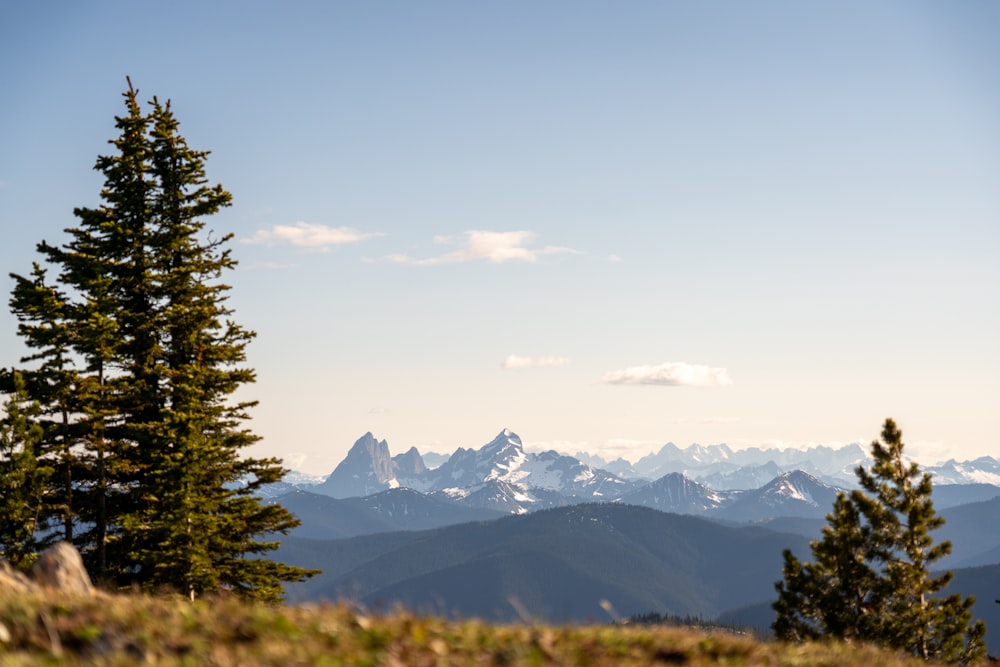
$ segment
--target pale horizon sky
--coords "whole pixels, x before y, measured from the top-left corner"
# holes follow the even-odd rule
[[[393,453],[479,447],[508,427],[529,447],[636,459],[668,442],[768,447],[870,443],[888,416],[898,421],[911,454],[924,463],[999,454],[1000,432],[1000,5],[990,1],[762,2],[298,2],[114,2],[15,3],[0,22],[0,282],[9,296],[9,272],[29,273],[37,242],[64,243],[74,207],[97,205],[102,179],[91,167],[109,147],[129,75],[143,98],[169,98],[191,147],[210,151],[207,176],[233,193],[234,205],[206,222],[216,233],[232,233],[239,269],[227,277],[236,321],[258,332],[248,357],[259,378],[239,396],[261,400],[250,427],[264,439],[250,453],[284,458],[290,468],[328,474],[366,430],[388,441]],[[0,310],[0,366],[13,366],[25,352],[8,308]]]

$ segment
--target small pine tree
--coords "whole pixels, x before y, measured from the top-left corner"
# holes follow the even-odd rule
[[[53,470],[38,460],[37,453],[42,437],[42,429],[34,420],[38,414],[37,405],[27,404],[23,378],[15,372],[12,377],[13,391],[5,406],[5,415],[0,424],[0,555],[16,568],[25,569],[30,566],[39,550],[45,546],[43,503],[46,483]]]
[[[778,589],[781,594],[774,607],[778,613],[773,630],[778,637],[793,640],[815,639],[824,634],[841,639],[864,638],[870,635],[880,616],[880,610],[873,597],[873,592],[878,586],[879,576],[871,563],[875,558],[871,528],[862,522],[856,505],[849,497],[839,494],[823,531],[823,539],[811,545],[815,561],[802,564],[788,549],[784,553],[785,584]]]
[[[772,627],[778,638],[795,641],[825,636],[873,642],[923,658],[952,662],[971,662],[985,657],[985,625],[980,621],[973,623],[971,609],[975,598],[939,595],[951,579],[951,572],[931,577],[929,567],[951,551],[950,542],[934,543],[929,533],[945,523],[933,509],[931,478],[914,463],[904,462],[902,434],[891,419],[885,420],[881,441],[872,442],[873,465],[870,472],[860,465],[856,470],[862,489],[838,495],[821,540],[811,543],[814,562],[802,563],[787,550],[784,554],[783,581],[777,583],[776,619]]]
[[[19,374],[25,383],[27,394],[36,400],[39,407],[38,423],[44,431],[36,454],[51,462],[55,471],[49,482],[46,513],[61,525],[62,539],[73,542],[75,521],[78,511],[76,493],[80,486],[76,478],[79,450],[74,448],[79,430],[71,415],[82,411],[82,378],[71,357],[73,332],[67,325],[69,304],[67,298],[48,279],[46,270],[35,262],[30,278],[12,274],[15,284],[10,301],[11,311],[19,318],[18,333],[32,353],[20,360],[39,364],[33,369],[20,369]],[[13,391],[13,385],[6,381],[5,390]]]

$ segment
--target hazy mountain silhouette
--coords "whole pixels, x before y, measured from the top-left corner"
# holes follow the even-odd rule
[[[325,539],[338,539],[383,532],[430,529],[453,524],[499,518],[505,513],[486,509],[469,507],[434,498],[409,489],[394,489],[361,498],[334,499],[328,496],[297,490],[274,499],[300,519],[302,524],[292,532],[298,537]]]

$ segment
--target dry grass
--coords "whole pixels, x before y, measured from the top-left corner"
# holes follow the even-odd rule
[[[630,665],[847,665],[889,667],[924,663],[869,647],[831,643],[798,645],[764,642],[730,634],[657,627],[493,625],[477,621],[453,622],[401,612],[367,616],[345,605],[298,607],[251,605],[227,597],[191,603],[181,598],[123,595],[65,599],[51,593],[26,596],[0,592],[0,666],[11,667],[46,665],[130,666],[134,665],[247,666],[349,665],[434,667],[447,665],[520,666],[577,665],[619,667]]]

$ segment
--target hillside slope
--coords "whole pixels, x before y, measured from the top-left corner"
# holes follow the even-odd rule
[[[296,490],[271,500],[282,505],[303,522],[291,533],[297,537],[317,539],[340,539],[385,532],[408,530],[425,530],[460,523],[500,518],[505,514],[494,510],[462,506],[452,502],[431,497],[409,489],[399,488],[367,496],[338,499],[302,490]]]
[[[792,535],[781,535],[759,528],[726,526],[696,517],[668,514],[642,507],[593,504],[559,508],[487,522],[465,524],[393,537],[377,536],[330,542],[291,540],[278,555],[286,562],[324,568],[324,575],[288,589],[292,600],[333,600],[348,597],[368,605],[389,606],[398,603],[417,610],[511,621],[525,613],[534,618],[555,621],[579,621],[602,617],[601,600],[608,600],[621,615],[648,611],[713,616],[722,610],[768,599],[780,574],[782,548],[790,547],[798,553],[807,553],[806,539]]]
[[[479,667],[515,667],[545,665],[601,667],[635,667],[659,664],[682,664],[694,667],[723,664],[766,665],[920,666],[926,663],[875,648],[831,643],[795,645],[756,641],[746,636],[662,627],[551,627],[525,624],[497,626],[474,622],[453,623],[402,613],[368,616],[348,606],[306,608],[247,604],[230,597],[193,602],[177,597],[154,598],[129,595],[66,598],[64,594],[13,596],[0,591],[0,661],[5,667],[158,665],[165,667],[196,665],[238,665],[242,667],[291,667],[301,665],[475,665]]]

